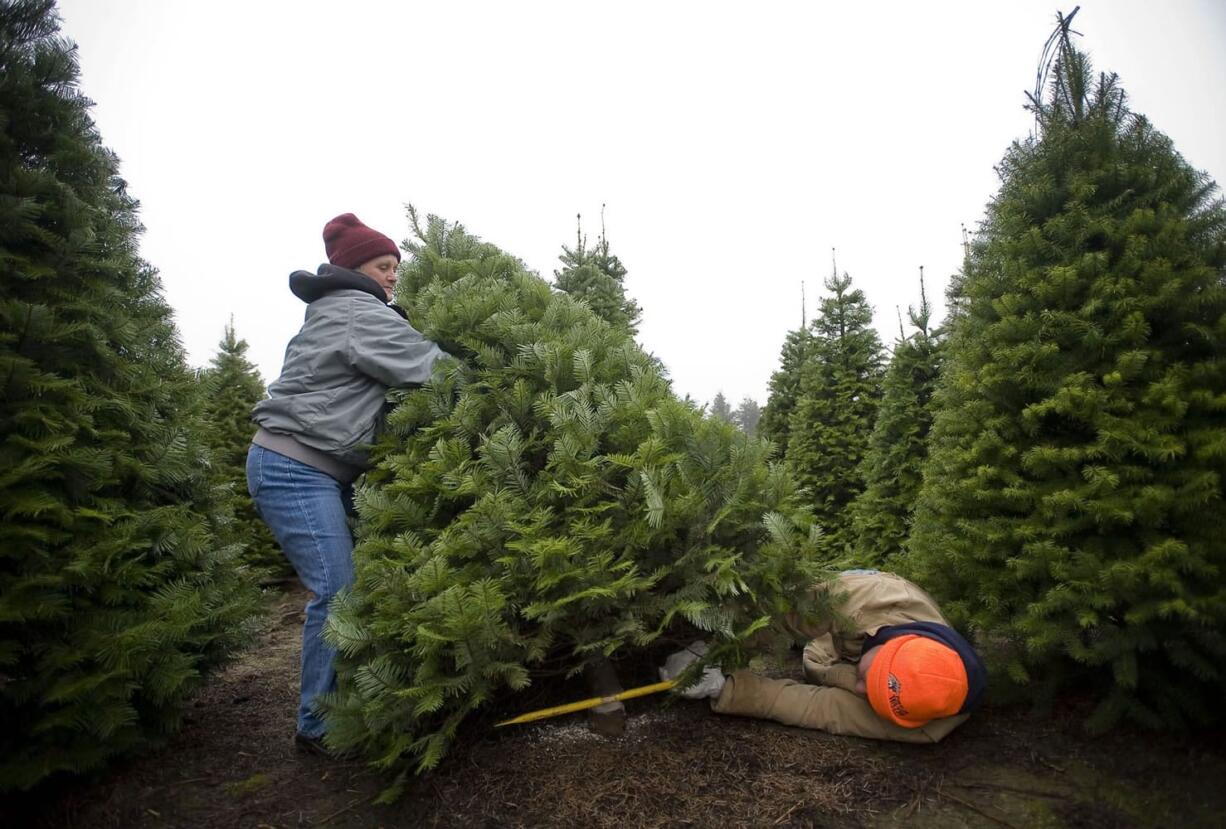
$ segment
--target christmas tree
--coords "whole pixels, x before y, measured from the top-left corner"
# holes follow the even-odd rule
[[[733,412],[722,391],[718,391],[712,400],[709,409],[709,415],[722,421],[728,423],[733,422]]]
[[[761,416],[761,408],[755,400],[747,396],[743,398],[733,415],[733,421],[743,432],[752,437],[756,436]]]
[[[802,369],[808,362],[813,343],[813,338],[807,326],[802,324],[801,328],[788,332],[781,350],[779,369],[772,373],[769,383],[769,393],[767,404],[762,412],[759,428],[761,436],[774,444],[779,455],[786,455],[790,432],[790,423],[800,391]]]
[[[1131,112],[1115,74],[1093,75],[1088,58],[1071,45],[1065,18],[1049,43],[1056,55],[1049,85],[1031,97],[1038,133],[1011,146],[999,168],[1002,182],[973,248],[973,266],[959,283],[960,312],[950,333],[947,365],[911,547],[912,568],[954,619],[978,632],[996,668],[1042,701],[1069,685],[1092,689],[1099,703],[1087,725],[1100,730],[1124,718],[1154,726],[1217,719],[1226,679],[1226,514],[1223,501],[1226,452],[1226,214],[1208,177],[1195,171],[1142,115]]]
[[[207,436],[216,479],[232,493],[236,518],[233,528],[235,540],[246,547],[245,559],[253,569],[274,577],[289,576],[293,571],[264,523],[257,514],[247,491],[246,455],[256,428],[251,418],[252,407],[265,397],[265,387],[257,369],[246,357],[248,343],[237,337],[231,318],[209,367],[201,374],[201,385],[205,396],[204,413],[208,428]]]
[[[652,359],[635,344],[626,326],[612,326],[588,308],[525,270],[520,261],[433,216],[424,228],[409,211],[416,239],[396,290],[414,325],[462,360],[440,369],[425,387],[402,393],[377,451],[378,463],[358,497],[363,529],[355,555],[357,586],[333,607],[328,636],[339,648],[340,691],[329,712],[329,738],[337,747],[360,747],[382,766],[430,768],[437,763],[467,718],[551,675],[557,681],[599,658],[631,655],[655,642],[683,644],[697,632],[716,642],[709,657],[729,667],[744,662],[743,642],[772,616],[800,602],[819,575],[815,563],[819,534],[784,467],[767,465],[766,447],[675,397]]]
[[[217,542],[227,520],[224,498],[209,484],[192,371],[188,369],[155,273],[138,258],[135,202],[127,195],[113,155],[102,146],[77,83],[76,50],[60,38],[52,0],[3,1],[0,11],[0,377],[0,613],[0,789],[28,788],[54,773],[94,770],[110,758],[139,748],[177,726],[183,699],[244,636],[258,597],[238,562],[241,549]]]
[[[577,231],[576,245],[573,249],[563,246],[563,253],[559,258],[564,267],[555,273],[555,287],[584,302],[599,316],[612,325],[626,328],[632,333],[636,332],[642,311],[635,301],[625,295],[624,280],[627,271],[617,256],[612,253],[604,230],[602,208],[602,230],[598,243],[589,250],[580,225]]]
[[[822,300],[819,314],[810,325],[812,340],[806,362],[801,365],[798,395],[789,423],[789,435],[785,457],[811,498],[819,524],[827,534],[832,551],[839,554],[851,540],[848,506],[864,487],[858,471],[867,451],[881,393],[883,355],[880,340],[872,324],[872,311],[860,289],[853,289],[849,275],[837,276],[836,270],[824,283],[832,295]]]
[[[908,535],[912,512],[922,481],[922,468],[927,455],[927,442],[933,415],[932,399],[939,376],[941,360],[941,338],[929,330],[930,308],[924,291],[921,271],[921,300],[919,309],[909,308],[909,320],[915,331],[909,336],[902,336],[896,345],[883,381],[883,396],[860,473],[866,488],[851,504],[855,559],[857,566],[884,566],[890,557],[901,551]]]

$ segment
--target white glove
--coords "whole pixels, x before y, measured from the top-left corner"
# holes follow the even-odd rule
[[[700,640],[691,644],[685,649],[669,656],[658,672],[662,682],[675,679],[707,652],[707,644]],[[708,666],[704,670],[699,681],[679,692],[682,697],[689,699],[718,698],[725,682],[725,677],[719,666]]]

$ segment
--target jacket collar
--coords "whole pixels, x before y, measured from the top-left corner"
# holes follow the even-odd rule
[[[387,303],[386,293],[374,280],[362,273],[328,264],[321,264],[316,274],[301,270],[293,272],[289,278],[290,290],[299,298],[308,304],[338,290],[356,290],[371,294],[382,302]]]

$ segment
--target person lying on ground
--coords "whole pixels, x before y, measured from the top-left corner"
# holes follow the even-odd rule
[[[849,570],[815,589],[831,591],[838,614],[833,620],[813,626],[791,613],[779,623],[798,642],[808,640],[802,655],[806,682],[767,678],[744,669],[726,677],[718,667],[707,667],[698,682],[680,692],[687,698],[710,698],[716,713],[754,717],[839,734],[914,743],[937,743],[967,719],[986,689],[986,668],[969,642],[949,626],[933,599],[918,586],[896,575],[873,570]],[[659,672],[662,680],[674,679],[707,652],[704,643],[698,642],[669,658]]]

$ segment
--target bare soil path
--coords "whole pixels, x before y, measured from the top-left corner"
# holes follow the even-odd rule
[[[1093,741],[1081,735],[1072,717],[1039,719],[1014,711],[982,711],[939,746],[921,748],[845,738],[712,714],[704,703],[663,704],[659,696],[630,701],[627,735],[613,740],[588,731],[581,714],[471,738],[455,749],[439,770],[411,782],[403,798],[391,807],[372,803],[389,781],[360,762],[338,762],[296,752],[292,743],[303,591],[273,598],[265,632],[254,647],[202,689],[183,731],[160,751],[115,767],[95,780],[77,782],[0,806],[0,826],[41,828],[270,827],[351,827],[363,829],[428,826],[529,827],[815,826],[1028,827],[1226,826],[1226,745],[1219,734],[1178,739],[1128,732]]]

